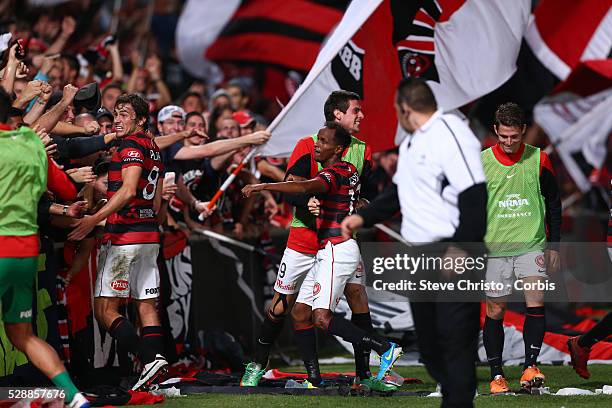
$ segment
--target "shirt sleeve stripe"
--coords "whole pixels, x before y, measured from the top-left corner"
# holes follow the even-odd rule
[[[459,143],[457,138],[455,134],[443,117],[442,121],[450,132],[453,137],[462,157],[463,160],[469,173],[472,180],[473,184],[476,184],[476,182],[469,165]]]

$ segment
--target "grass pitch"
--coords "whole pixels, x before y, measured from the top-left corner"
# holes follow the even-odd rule
[[[267,395],[236,395],[202,394],[167,399],[163,406],[168,408],[223,407],[273,408],[280,407],[331,407],[335,408],[360,406],[369,407],[438,407],[442,399],[426,397],[354,397]],[[528,395],[506,396],[497,396],[479,395],[475,400],[476,407],[523,407],[527,406],[538,407],[579,407],[608,408],[612,407],[612,395],[576,396],[558,396],[550,395],[532,396]],[[594,391],[604,385],[612,385],[612,365],[592,365],[588,367],[592,375],[589,380],[584,380],[577,376],[570,366],[540,366],[547,378],[546,383],[552,393],[556,393],[560,388],[573,387]],[[395,367],[395,371],[406,377],[417,377],[425,383],[403,385],[401,391],[435,391],[436,383],[427,373],[424,367]],[[478,367],[478,394],[489,394],[489,367]],[[522,367],[503,367],[511,388],[514,392],[520,388],[518,384]],[[321,367],[323,372],[349,372],[354,370],[353,365],[328,365]],[[284,371],[302,371],[300,367],[283,367]]]

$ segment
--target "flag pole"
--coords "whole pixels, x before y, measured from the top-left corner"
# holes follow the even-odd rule
[[[344,33],[345,38],[337,43],[333,53],[329,53],[330,59],[325,63],[321,63],[318,56],[312,68],[304,82],[300,85],[295,93],[288,103],[274,119],[266,130],[272,134],[280,122],[287,114],[297,102],[306,92],[309,86],[304,86],[307,82],[309,85],[321,75],[331,60],[352,37],[357,30],[357,27],[354,31]],[[258,148],[248,154],[239,166],[232,173],[215,194],[209,203],[208,209],[211,209],[227,188],[233,181],[238,173],[244,166],[248,162],[255,157],[255,153],[260,149]],[[383,3],[383,0],[356,0],[348,7],[347,11],[352,7],[360,12],[364,10],[369,10],[364,18],[361,14],[360,18],[364,21]],[[343,18],[339,25],[342,26]],[[199,219],[202,221],[201,213]]]

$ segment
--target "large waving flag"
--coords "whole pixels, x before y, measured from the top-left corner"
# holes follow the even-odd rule
[[[329,1],[319,0],[188,0],[180,17],[176,34],[178,55],[182,64],[191,74],[199,77],[212,75],[215,67],[209,62],[237,62],[262,63],[293,70],[307,72],[315,61],[323,41],[341,19],[349,1],[345,0]]]
[[[589,61],[580,64],[564,82],[559,85],[554,94],[538,103],[534,110],[534,119],[546,132],[572,178],[582,192],[590,191],[592,185],[590,178],[593,172],[601,170],[609,153],[608,150],[609,140],[612,134],[612,58],[607,60]]]
[[[393,148],[397,125],[393,103],[395,88],[401,77],[413,76],[427,78],[441,106],[447,110],[459,107],[499,87],[514,73],[521,41],[529,16],[530,0],[428,0],[412,1],[378,0],[353,0],[341,21],[323,47],[304,82],[270,127],[273,132],[273,141],[262,149],[263,155],[276,156],[289,155],[298,139],[319,129],[324,122],[323,103],[332,90],[343,89],[358,92],[362,97],[365,117],[359,137],[369,143],[374,152]]]
[[[542,64],[560,79],[565,80],[572,71],[581,61],[605,59],[610,56],[612,48],[612,0],[542,0],[531,17],[525,38],[530,47]]]

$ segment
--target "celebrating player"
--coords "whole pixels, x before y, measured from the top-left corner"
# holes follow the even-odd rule
[[[283,326],[284,319],[291,312],[295,329],[294,338],[302,355],[308,376],[308,381],[315,385],[319,384],[321,379],[316,348],[315,330],[313,326],[311,305],[307,304],[314,287],[313,268],[318,247],[315,217],[308,211],[308,207],[319,202],[309,195],[286,195],[286,201],[295,206],[287,247],[284,252],[274,288],[275,293],[261,328],[254,361],[248,364],[241,382],[241,386],[256,386],[265,371],[271,346],[278,337]],[[324,104],[324,115],[326,120],[339,123],[352,135],[350,144],[343,154],[342,159],[354,165],[359,172],[362,188],[360,197],[372,198],[374,191],[370,188],[371,152],[365,143],[354,136],[359,133],[364,116],[361,107],[360,96],[352,92],[340,90],[331,93]],[[314,148],[318,135],[313,134],[299,140],[289,160],[286,179],[295,181],[311,179],[323,168],[314,159]],[[344,293],[352,312],[351,321],[357,326],[369,333],[373,331],[367,296],[365,289],[365,274],[358,268],[354,276],[348,281]],[[369,365],[370,349],[358,347],[355,351],[356,382],[368,383],[371,376]],[[372,388],[377,388],[374,384],[367,384]]]
[[[160,235],[158,218],[165,210],[167,204],[162,205],[161,194],[162,185],[159,181],[163,168],[159,149],[153,139],[145,132],[148,118],[148,103],[136,94],[121,95],[116,101],[114,125],[122,144],[112,157],[108,175],[108,203],[93,216],[82,219],[68,238],[72,240],[81,240],[100,222],[107,218],[105,233],[107,244],[100,252],[95,291],[95,310],[96,318],[122,346],[139,357],[144,366],[139,379],[134,386],[134,390],[143,389],[156,380],[167,368],[168,364],[163,355],[163,333],[156,307],[156,301],[159,294],[159,273],[156,261],[159,249]],[[130,321],[119,313],[119,307],[128,296],[135,301],[141,325],[142,341]]]
[[[358,199],[360,186],[359,175],[355,166],[342,160],[342,154],[351,141],[351,135],[337,122],[326,122],[325,127],[318,132],[315,147],[315,160],[325,168],[311,180],[248,185],[242,190],[245,197],[264,190],[298,194],[320,194],[321,213],[317,220],[317,235],[319,243],[314,272],[314,282],[312,303],[314,322],[316,326],[332,334],[337,335],[350,342],[356,347],[374,349],[381,357],[381,365],[376,381],[380,381],[401,353],[401,349],[396,345],[375,334],[366,332],[349,321],[332,314],[344,291],[347,282],[354,274],[360,259],[359,249],[355,239],[343,239],[339,223],[354,210],[354,206]]]
[[[502,356],[504,341],[503,320],[506,308],[507,296],[511,294],[514,280],[520,279],[527,283],[534,283],[546,279],[548,271],[554,273],[559,267],[559,255],[557,246],[560,239],[561,215],[560,195],[553,168],[547,155],[539,149],[524,143],[523,138],[526,128],[523,111],[515,103],[507,103],[499,106],[495,114],[495,131],[498,137],[498,144],[482,152],[482,161],[487,181],[488,199],[487,233],[484,238],[491,252],[487,262],[486,281],[503,283],[505,289],[501,291],[487,291],[487,312],[483,332],[483,340],[491,370],[491,394],[509,392],[502,368]],[[525,358],[524,369],[520,382],[521,387],[527,390],[541,386],[545,378],[536,365],[545,332],[545,321],[543,291],[535,289],[525,290],[526,312],[523,336],[525,345]],[[549,235],[547,247],[546,229]]]

